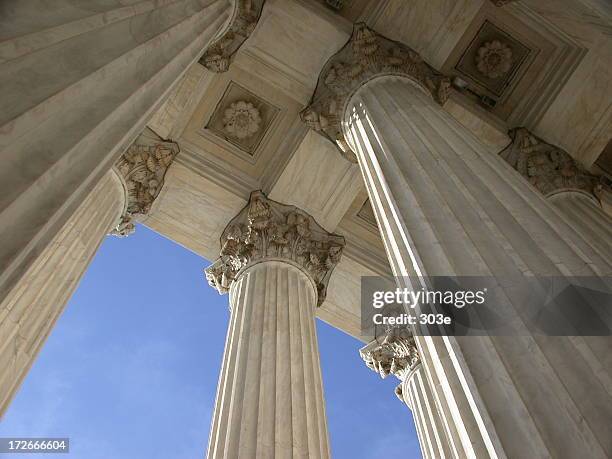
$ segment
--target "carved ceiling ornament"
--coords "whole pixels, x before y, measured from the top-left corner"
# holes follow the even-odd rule
[[[499,78],[507,73],[512,68],[513,62],[513,56],[512,51],[508,45],[498,40],[483,43],[478,50],[475,59],[478,71],[488,78],[495,79]]]
[[[500,152],[500,156],[522,175],[543,194],[547,196],[561,191],[574,190],[584,191],[597,199],[602,187],[602,177],[592,174],[579,164],[565,151],[553,145],[547,143],[523,127],[510,129],[509,134],[512,140],[512,145]]]
[[[367,81],[378,75],[397,75],[406,76],[416,81],[429,91],[438,103],[444,104],[449,97],[450,89],[450,79],[441,74],[423,61],[419,54],[403,44],[388,39],[369,28],[363,23],[356,23],[349,41],[344,47],[328,60],[320,74],[315,92],[308,107],[301,112],[301,119],[310,127],[336,144],[343,156],[351,162],[356,162],[356,158],[344,138],[341,125],[345,108],[352,94]]]
[[[208,48],[198,62],[212,72],[221,73],[228,70],[233,56],[254,30],[263,8],[264,0],[234,0],[236,4],[230,24],[221,37],[217,38]]]
[[[242,101],[233,102],[225,111],[223,121],[224,131],[230,136],[240,139],[245,139],[252,136],[260,130],[261,118],[259,110],[250,102]]]
[[[382,342],[379,343],[375,341],[366,346],[360,350],[360,354],[366,365],[371,369],[379,374],[383,379],[392,374],[402,381],[403,381],[407,374],[415,368],[420,362],[420,358],[414,338],[408,329],[403,327],[393,327],[386,334]]]
[[[205,270],[206,280],[222,294],[227,293],[238,272],[254,262],[266,259],[288,259],[302,267],[312,278],[318,290],[318,306],[322,304],[325,298],[327,285],[333,270],[340,260],[345,241],[342,236],[328,233],[315,222],[314,218],[294,206],[285,205],[269,199],[260,191],[253,191],[250,196],[249,203],[226,227],[221,237],[221,250],[219,259]]]
[[[135,223],[148,213],[152,205],[162,188],[166,172],[179,150],[178,143],[161,141],[150,144],[138,143],[144,136],[136,140],[120,158],[115,165],[115,169],[123,179],[126,189],[127,202],[125,210],[117,227],[112,230],[110,234],[124,237],[134,232],[135,228]]]

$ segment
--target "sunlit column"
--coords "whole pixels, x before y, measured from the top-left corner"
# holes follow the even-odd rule
[[[445,432],[442,419],[418,352],[414,339],[409,333],[407,329],[393,328],[385,336],[368,344],[360,350],[360,354],[367,366],[385,378],[391,373],[401,381],[396,390],[396,394],[400,400],[406,404],[412,413],[423,457],[427,459],[445,459],[459,456],[452,453],[452,449]]]
[[[612,417],[612,339],[608,336],[548,336],[530,331],[530,315],[543,312],[524,309],[532,295],[514,287],[527,279],[572,276],[589,276],[608,289],[612,268],[607,258],[582,237],[553,206],[497,155],[492,155],[480,141],[441,107],[449,98],[450,80],[427,64],[418,53],[399,42],[391,41],[359,22],[347,44],[328,60],[321,72],[311,103],[300,115],[309,126],[336,144],[344,157],[359,164],[391,266],[400,287],[417,289],[429,287],[426,276],[477,276],[494,280],[495,314],[514,327],[513,336],[415,336],[415,342],[442,417],[447,436],[461,458],[582,457],[604,458],[612,456],[608,422]],[[610,314],[600,306],[602,329],[610,328]],[[566,317],[563,310],[553,311],[566,322],[574,323],[577,317]]]
[[[253,192],[248,204],[223,232],[221,256],[206,272],[208,282],[222,293],[229,291],[231,314],[208,448],[208,458],[268,457],[281,458],[326,458],[330,456],[323,391],[315,324],[315,308],[323,302],[327,283],[334,267],[338,263],[344,242],[342,237],[327,233],[308,215],[292,206],[286,206],[267,199],[261,192]]]
[[[499,158],[490,154],[477,140],[431,99],[430,94],[408,78],[382,77],[370,81],[353,95],[347,110],[346,132],[349,143],[357,155],[395,275],[474,275],[498,277],[504,297],[498,311],[507,317],[516,317],[521,300],[506,282],[527,272],[543,276],[611,276],[611,266],[603,256],[573,230],[545,200],[533,190]],[[612,344],[610,337],[549,337],[533,335],[526,329],[517,331],[520,336],[462,337],[415,337],[424,362],[440,383],[436,396],[454,431],[447,432],[463,457],[572,457],[588,452],[589,457],[606,458],[612,453],[605,419],[612,419],[611,369],[606,363]]]

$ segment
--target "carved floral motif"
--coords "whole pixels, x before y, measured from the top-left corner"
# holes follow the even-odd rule
[[[513,58],[512,51],[508,45],[497,40],[483,43],[477,52],[475,59],[478,70],[488,78],[495,79],[499,78],[504,75],[512,68]]]
[[[231,22],[229,26],[220,38],[215,40],[199,60],[200,64],[209,70],[217,73],[226,72],[229,68],[232,57],[246,40],[254,30],[262,10],[264,0],[235,0],[236,4]]]
[[[284,205],[268,199],[262,192],[256,191],[251,194],[248,205],[228,224],[221,237],[221,250],[219,259],[204,271],[209,284],[222,293],[228,292],[231,285],[239,271],[255,261],[266,259],[287,259],[293,261],[308,272],[317,286],[319,306],[324,300],[328,281],[334,268],[340,260],[344,242],[344,237],[328,233],[320,227],[312,217],[293,206]]]
[[[231,104],[225,111],[223,121],[224,131],[230,136],[240,139],[244,139],[249,137],[258,132],[260,129],[261,118],[259,110],[251,103],[246,101],[238,101]]]
[[[382,342],[373,342],[361,349],[360,354],[366,365],[371,369],[379,374],[382,378],[386,378],[390,374],[392,374],[402,381],[410,371],[414,369],[420,362],[420,357],[413,337],[407,328],[394,327],[389,330]]]
[[[501,152],[500,156],[522,175],[543,194],[547,196],[560,191],[569,190],[580,190],[588,193],[597,198],[602,186],[602,178],[590,173],[578,163],[565,151],[544,141],[531,133],[528,129],[521,127],[510,130],[509,134],[513,142],[510,146]]]
[[[359,23],[354,26],[353,32],[347,44],[327,62],[320,75],[315,93],[308,107],[301,112],[301,118],[310,127],[336,144],[343,156],[354,163],[357,159],[344,138],[341,125],[346,103],[354,92],[364,83],[375,76],[386,74],[407,76],[419,83],[430,92],[437,102],[444,104],[448,98],[450,90],[450,80],[423,61],[419,54],[403,44],[388,39],[370,29],[363,23]]]
[[[135,231],[135,222],[148,213],[155,199],[158,195],[163,185],[165,173],[179,150],[178,144],[171,142],[165,142],[161,141],[152,145],[139,144],[137,139],[120,158],[115,165],[116,170],[120,173],[125,183],[127,194],[127,203],[126,208],[117,227],[110,232],[117,236],[127,236]]]

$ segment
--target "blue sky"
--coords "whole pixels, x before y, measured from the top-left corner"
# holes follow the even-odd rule
[[[226,296],[219,296],[204,280],[203,269],[209,262],[140,225],[136,233],[125,239],[107,237],[97,254],[0,425],[0,436],[70,437],[71,454],[33,454],[26,457],[88,459],[191,459],[204,458],[229,314]],[[394,395],[396,381],[393,377],[382,380],[365,366],[357,353],[361,342],[317,320],[318,332],[332,454],[334,458],[368,459],[421,458],[411,413]],[[3,455],[23,459],[25,455]]]

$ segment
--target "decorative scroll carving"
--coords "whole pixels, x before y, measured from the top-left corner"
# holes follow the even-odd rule
[[[233,56],[254,30],[261,13],[264,2],[264,0],[235,0],[236,4],[231,22],[229,26],[220,38],[215,40],[199,60],[200,64],[209,70],[217,73],[226,72],[229,68],[230,63]]]
[[[416,81],[429,91],[437,102],[444,104],[448,98],[450,91],[450,79],[441,74],[423,61],[419,54],[403,44],[390,40],[368,28],[363,22],[354,25],[353,32],[347,44],[328,61],[321,72],[314,95],[308,107],[301,112],[301,119],[310,127],[336,144],[344,157],[352,162],[356,162],[356,158],[343,136],[341,124],[346,105],[352,94],[367,81],[375,76],[385,74],[407,76]]]
[[[579,190],[591,194],[597,198],[602,188],[602,178],[592,174],[579,164],[565,151],[553,145],[547,143],[533,134],[526,128],[520,127],[508,131],[513,143],[509,147],[500,152],[500,156],[522,175],[543,194],[547,196],[564,190]]]
[[[125,237],[134,232],[136,222],[148,213],[154,201],[162,188],[166,172],[179,150],[177,143],[151,139],[144,135],[133,143],[115,164],[115,168],[123,179],[125,184],[127,200],[126,208],[117,227],[109,234]]]
[[[327,232],[317,224],[314,218],[294,206],[284,205],[269,199],[260,191],[253,191],[246,207],[228,224],[221,237],[221,250],[219,259],[204,271],[209,284],[217,289],[222,294],[227,292],[239,271],[253,262],[265,259],[285,259],[293,261],[308,272],[316,284],[318,292],[318,305],[323,304],[329,279],[334,268],[340,260],[342,251],[345,244],[343,237]]]
[[[408,373],[416,367],[420,362],[420,357],[413,337],[407,328],[394,327],[389,330],[382,342],[373,341],[369,344],[360,350],[360,355],[368,367],[379,374],[382,378],[386,378],[391,373],[403,382]]]

